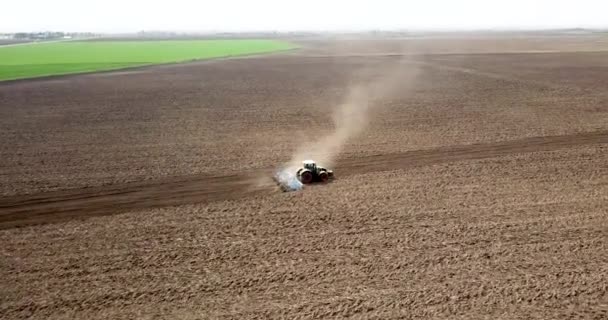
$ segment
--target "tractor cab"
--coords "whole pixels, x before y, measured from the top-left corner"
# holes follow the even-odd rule
[[[315,162],[316,161],[310,160],[304,160],[303,163],[303,168],[307,169],[313,172],[316,172],[317,170],[317,166]]]

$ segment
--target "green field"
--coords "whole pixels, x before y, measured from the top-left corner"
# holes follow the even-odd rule
[[[264,53],[286,50],[296,47],[288,42],[269,40],[172,40],[168,41],[79,41],[39,43],[11,46],[0,46],[0,80],[6,80],[75,73],[112,70],[128,67],[188,61],[194,60]]]

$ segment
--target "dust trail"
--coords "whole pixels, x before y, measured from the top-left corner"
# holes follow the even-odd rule
[[[356,84],[350,86],[343,102],[333,108],[332,117],[334,128],[333,132],[314,141],[303,145],[295,152],[290,161],[277,170],[275,177],[284,185],[288,185],[290,190],[298,190],[302,187],[295,177],[295,173],[305,159],[315,160],[319,165],[330,168],[334,165],[337,157],[349,140],[355,138],[365,130],[373,116],[373,112],[378,110],[383,104],[382,100],[390,98],[392,94],[398,90],[401,95],[412,88],[414,80],[419,71],[418,66],[402,60],[390,61],[378,67],[364,69],[356,78],[362,79]]]

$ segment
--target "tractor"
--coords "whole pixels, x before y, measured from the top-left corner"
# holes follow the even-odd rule
[[[303,184],[310,184],[316,182],[326,182],[334,177],[333,171],[319,166],[312,160],[304,160],[302,168],[298,169],[296,175],[298,180]]]

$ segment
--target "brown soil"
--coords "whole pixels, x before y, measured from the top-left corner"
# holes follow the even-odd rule
[[[608,54],[598,51],[528,53],[540,45],[555,51],[573,51],[584,42],[578,38],[494,39],[494,45],[465,46],[453,39],[433,43],[398,40],[345,42],[308,41],[302,51],[283,55],[144,68],[137,71],[63,77],[0,84],[0,191],[1,291],[0,318],[338,318],[342,317],[391,318],[608,318],[608,211],[608,97],[606,93]],[[397,89],[372,101],[368,128],[348,141],[335,163],[336,181],[295,193],[280,193],[269,178],[274,168],[289,160],[301,143],[332,132],[331,109],[342,102],[352,84],[382,83],[390,69],[417,74],[412,83],[396,77]]]
[[[236,199],[278,191],[269,179],[273,173],[273,168],[261,168],[255,173],[245,173],[222,176],[199,175],[165,178],[154,181],[138,182],[97,187],[1,198],[0,204],[0,228],[7,228],[61,221],[98,215],[116,214],[130,210],[198,203],[207,203],[212,201]],[[579,146],[608,143],[608,131],[562,136],[537,137],[505,142],[444,147],[439,149],[412,151],[403,153],[368,156],[351,159],[343,159],[335,169],[345,176],[362,172],[376,172],[396,170],[413,167],[523,153],[554,150]]]

